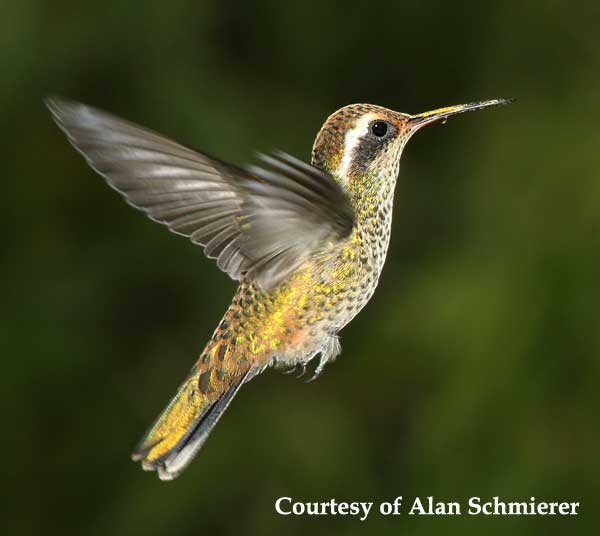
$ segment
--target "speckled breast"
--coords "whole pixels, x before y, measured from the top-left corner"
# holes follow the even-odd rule
[[[238,289],[231,305],[205,351],[210,353],[212,347],[217,345],[231,357],[261,363],[287,366],[304,362],[311,357],[324,345],[327,338],[333,336],[361,310],[374,293],[384,262],[389,240],[389,221],[378,221],[378,225],[358,225],[348,239],[343,243],[333,245],[317,259],[311,259],[279,288],[269,293],[263,291],[250,282],[243,282]]]

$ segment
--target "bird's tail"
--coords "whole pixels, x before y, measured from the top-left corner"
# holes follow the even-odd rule
[[[157,470],[160,480],[171,480],[180,474],[193,459],[243,383],[255,375],[252,368],[245,362],[246,366],[225,367],[222,361],[212,357],[225,352],[217,346],[202,355],[200,361],[192,369],[172,400],[140,442],[132,455],[133,461],[140,461],[145,470]]]

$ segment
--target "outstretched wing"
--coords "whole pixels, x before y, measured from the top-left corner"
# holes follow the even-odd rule
[[[217,265],[234,279],[251,278],[264,290],[271,290],[281,283],[312,254],[331,242],[349,236],[355,221],[354,212],[345,193],[332,177],[319,169],[280,152],[270,156],[261,155],[261,164],[245,170],[200,153],[144,128],[80,103],[53,98],[46,102],[55,120],[73,145],[96,171],[133,206],[143,211],[152,219],[169,227],[173,232],[189,237],[191,241],[204,247],[205,255],[217,259]]]

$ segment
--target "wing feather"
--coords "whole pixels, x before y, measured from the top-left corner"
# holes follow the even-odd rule
[[[125,120],[80,103],[58,99],[50,99],[46,102],[55,121],[92,168],[104,177],[110,186],[120,192],[131,205],[143,211],[152,219],[167,226],[173,232],[189,237],[193,243],[203,246],[206,256],[217,259],[217,266],[235,279],[250,278],[266,290],[271,290],[282,283],[305,260],[334,240],[341,240],[349,235],[355,223],[355,215],[346,194],[331,176],[319,169],[282,152],[260,156],[261,164],[250,167],[246,170],[227,164]]]

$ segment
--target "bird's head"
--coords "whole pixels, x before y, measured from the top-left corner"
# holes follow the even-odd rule
[[[330,173],[346,187],[375,176],[396,178],[403,148],[412,135],[423,127],[432,123],[463,112],[501,105],[510,102],[509,98],[486,101],[446,107],[415,115],[398,112],[379,106],[368,104],[352,104],[342,108],[330,115],[317,135],[312,152],[312,164]]]

